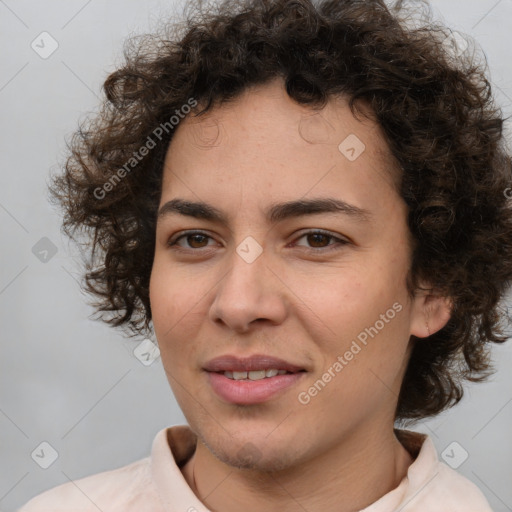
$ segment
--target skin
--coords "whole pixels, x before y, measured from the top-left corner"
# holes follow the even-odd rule
[[[238,99],[197,118],[189,116],[178,126],[165,160],[160,207],[175,198],[207,202],[224,213],[228,224],[177,214],[161,215],[158,220],[150,292],[154,328],[168,380],[191,429],[199,436],[196,451],[181,471],[193,491],[211,510],[225,512],[297,509],[302,507],[309,512],[332,510],[339,512],[361,510],[399,485],[413,459],[393,434],[394,413],[411,346],[410,337],[424,338],[442,328],[449,319],[449,303],[441,297],[423,291],[410,298],[405,285],[411,257],[406,205],[394,187],[397,170],[381,132],[375,121],[354,118],[344,98],[331,99],[321,111],[297,104],[287,96],[281,81],[276,81],[246,90]],[[209,359],[226,354],[241,356],[266,353],[307,369],[297,384],[264,403],[244,406],[225,402],[215,394],[202,367]],[[272,204],[296,199],[336,198],[367,211],[366,221],[343,213],[315,213],[269,223],[264,213]],[[306,406],[296,396],[311,387],[343,355],[360,333],[377,322],[396,302],[403,307]],[[355,161],[349,161],[337,147],[352,133],[367,147]],[[246,262],[235,250],[250,235],[264,250],[253,263]],[[334,238],[304,234],[318,229],[328,231]],[[205,236],[181,237],[185,230],[200,230]],[[249,463],[241,456],[250,449],[256,454]]]

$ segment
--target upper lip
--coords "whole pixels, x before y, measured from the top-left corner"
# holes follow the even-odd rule
[[[270,369],[285,370],[294,373],[305,370],[303,368],[278,358],[267,355],[254,355],[243,358],[228,354],[217,357],[207,362],[204,367],[204,370],[211,372],[236,371],[242,372],[245,371],[253,371]]]

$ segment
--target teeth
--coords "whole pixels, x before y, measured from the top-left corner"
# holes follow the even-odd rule
[[[273,377],[277,375],[282,375],[288,373],[286,370],[268,369],[267,370],[247,371],[240,372],[236,371],[226,371],[223,373],[225,377],[235,380],[260,380],[264,378],[268,378]]]
[[[259,380],[265,378],[266,374],[265,370],[260,370],[258,371],[252,371],[248,372],[248,378],[251,380]]]

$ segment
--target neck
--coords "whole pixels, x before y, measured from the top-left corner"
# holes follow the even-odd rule
[[[351,512],[362,510],[399,485],[412,461],[411,456],[399,442],[391,429],[385,432],[364,432],[360,429],[333,447],[327,452],[282,471],[269,473],[255,470],[243,470],[227,465],[215,457],[199,439],[193,456],[182,469],[185,479],[198,498],[213,512],[237,512],[242,509],[246,512],[259,512],[263,509],[271,512],[298,507],[309,512]]]

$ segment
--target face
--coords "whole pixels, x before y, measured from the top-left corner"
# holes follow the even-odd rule
[[[215,457],[228,464],[279,470],[300,463],[336,446],[358,433],[376,432],[392,424],[398,394],[408,356],[409,339],[419,321],[414,301],[409,299],[405,280],[411,259],[405,205],[392,182],[397,172],[379,127],[372,121],[355,119],[344,99],[331,100],[324,109],[316,111],[291,101],[279,81],[246,91],[240,98],[199,118],[187,117],[178,127],[165,160],[155,256],[150,285],[150,297],[154,328],[168,380],[189,424]],[[223,372],[251,370],[243,381],[244,374]]]

